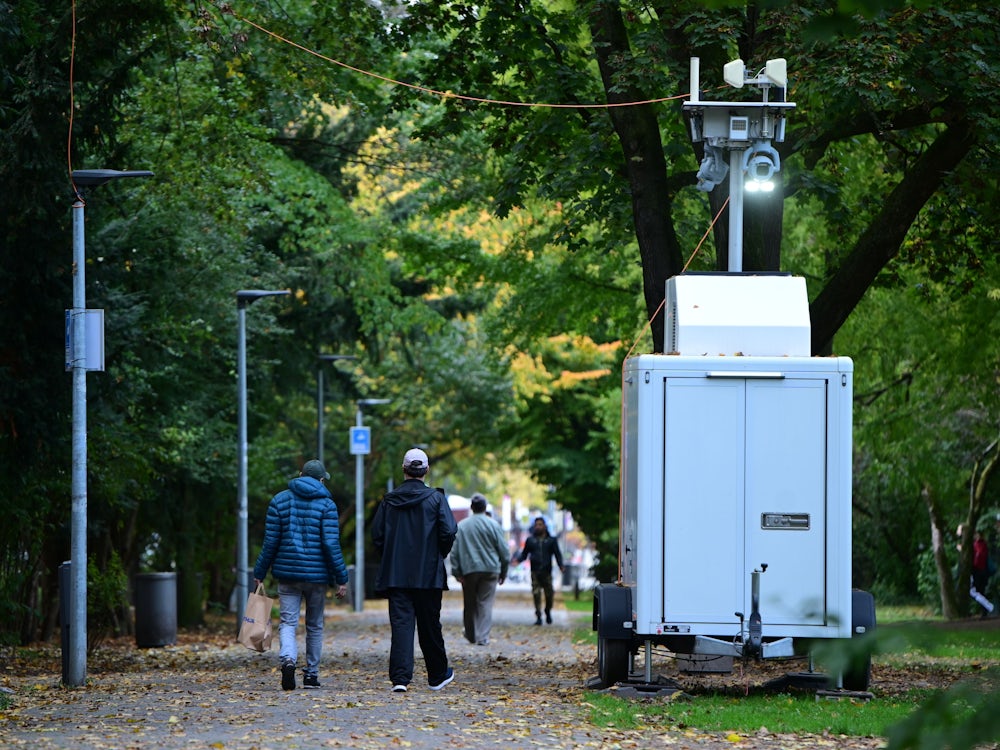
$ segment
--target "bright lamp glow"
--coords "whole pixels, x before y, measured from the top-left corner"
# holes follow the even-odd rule
[[[754,142],[753,148],[748,149],[744,157],[743,169],[746,177],[744,187],[747,192],[772,192],[775,187],[773,179],[775,174],[780,171],[780,156],[767,140],[759,140]]]
[[[744,84],[745,74],[745,66],[742,59],[737,59],[728,63],[724,67],[724,79],[727,84],[736,88],[742,88]]]

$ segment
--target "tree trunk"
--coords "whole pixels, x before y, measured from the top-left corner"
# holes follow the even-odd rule
[[[927,508],[930,519],[932,551],[937,572],[942,612],[946,619],[956,619],[962,616],[947,555],[946,544],[947,534],[943,527],[941,516],[934,496],[929,487],[925,485],[921,494]]]
[[[640,252],[643,275],[644,296],[648,315],[651,319],[654,352],[663,352],[664,314],[660,308],[664,299],[666,279],[681,272],[683,265],[682,254],[672,220],[666,164],[656,116],[651,105],[610,108],[610,116],[622,149],[624,171],[629,183],[635,232]],[[617,77],[626,74],[632,57],[627,31],[618,3],[600,2],[589,18],[596,54],[607,98],[609,103],[645,100],[649,98],[635,86]]]

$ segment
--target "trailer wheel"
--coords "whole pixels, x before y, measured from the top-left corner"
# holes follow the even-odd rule
[[[628,679],[631,660],[632,633],[629,629],[631,617],[630,590],[626,587],[600,583],[594,590],[593,613],[593,626],[597,634],[598,677],[602,685],[606,688]]]
[[[610,687],[620,682],[626,681],[628,677],[630,658],[630,641],[598,636],[598,675],[604,687]]]
[[[871,681],[871,669],[876,621],[874,597],[871,593],[859,590],[852,590],[852,642],[851,647],[852,657],[850,665],[843,673],[842,680],[844,688],[854,691],[867,691]]]

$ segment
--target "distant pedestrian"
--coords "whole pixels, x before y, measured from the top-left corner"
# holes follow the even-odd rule
[[[444,560],[451,550],[456,536],[456,522],[442,489],[428,487],[423,480],[430,466],[425,451],[415,448],[406,452],[402,462],[404,483],[384,496],[373,519],[371,534],[374,547],[382,556],[375,586],[377,590],[387,592],[391,635],[389,673],[393,692],[406,692],[413,676],[414,662],[414,626],[425,662],[429,687],[438,691],[454,680],[454,670],[449,666],[440,619],[443,590],[448,589]]]
[[[454,548],[450,557],[452,574],[463,586],[463,610],[464,636],[471,644],[488,645],[492,624],[492,613],[497,586],[503,584],[506,578],[509,564],[509,551],[500,524],[487,515],[487,500],[481,493],[473,493],[471,500],[472,515],[459,522]]]
[[[994,605],[985,596],[991,572],[989,568],[989,560],[990,554],[988,545],[981,532],[977,531],[974,534],[972,568],[972,587],[970,593],[983,609],[982,616],[986,617],[993,613]]]
[[[291,480],[287,489],[274,496],[268,506],[263,545],[254,568],[255,581],[260,584],[271,568],[278,583],[280,622],[279,630],[280,642],[281,684],[284,691],[296,688],[297,641],[296,636],[302,600],[305,600],[306,660],[303,672],[303,687],[319,689],[318,670],[322,649],[325,601],[328,586],[337,586],[336,598],[346,597],[348,576],[340,545],[338,510],[325,484],[330,477],[320,460],[310,460],[305,463],[298,477]]]
[[[565,570],[562,556],[557,540],[549,533],[545,518],[537,517],[534,522],[531,536],[526,539],[522,550],[516,559],[520,562],[530,559],[532,592],[536,618],[535,625],[542,625],[542,599],[544,593],[544,611],[547,624],[552,624],[551,612],[554,595],[552,576],[552,558],[554,558],[561,573]]]

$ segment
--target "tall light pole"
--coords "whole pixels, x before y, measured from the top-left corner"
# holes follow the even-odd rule
[[[96,187],[116,179],[154,176],[150,171],[98,170],[73,170],[72,178],[76,193],[73,207],[73,308],[67,315],[67,337],[73,343],[65,366],[72,371],[72,397],[71,560],[69,602],[70,622],[62,625],[69,628],[69,653],[64,677],[68,686],[82,685],[86,676],[87,612],[87,415],[86,371],[103,369],[103,361],[94,366],[94,352],[88,357],[86,336],[87,320],[85,281],[85,233],[83,188]]]
[[[290,294],[290,290],[241,290],[236,292],[238,319],[238,485],[237,544],[237,582],[236,586],[237,632],[243,621],[249,584],[248,552],[247,449],[247,395],[246,372],[246,307],[264,297]]]
[[[774,190],[773,177],[781,170],[780,157],[772,143],[784,142],[786,117],[796,104],[786,101],[787,85],[787,68],[785,58],[769,59],[756,75],[748,75],[742,59],[734,60],[724,66],[723,76],[726,83],[735,88],[751,85],[760,89],[763,101],[713,101],[700,99],[700,58],[693,57],[690,61],[691,79],[690,98],[682,107],[687,114],[692,142],[704,142],[704,156],[697,175],[697,189],[709,193],[729,175],[729,271],[733,273],[743,272],[744,193],[768,193]],[[776,89],[778,99],[773,101],[768,97],[771,89]],[[729,164],[725,158],[725,150],[729,150]]]
[[[363,426],[362,406],[389,404],[391,399],[368,398],[357,400],[357,406],[355,427],[351,432],[351,452],[356,454],[356,472],[355,483],[356,487],[355,524],[356,548],[355,565],[354,606],[356,612],[363,611],[365,592],[365,565],[364,542],[365,521],[364,510],[364,455],[370,452],[371,445],[370,434]]]
[[[318,360],[317,375],[317,451],[316,458],[324,463],[324,428],[325,394],[323,363],[341,360],[357,360],[354,355],[334,355],[321,353],[316,356]]]

